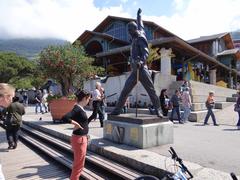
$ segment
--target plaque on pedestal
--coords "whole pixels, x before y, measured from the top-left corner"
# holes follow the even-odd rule
[[[167,119],[157,117],[152,115],[142,114],[138,114],[137,118],[133,112],[128,114],[122,114],[117,116],[113,115],[108,115],[108,120],[104,121],[104,138],[110,140],[114,142],[121,143],[133,146],[140,148],[148,148],[150,147],[173,143],[173,123]]]

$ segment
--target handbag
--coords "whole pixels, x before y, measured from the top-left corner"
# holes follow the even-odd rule
[[[213,108],[214,107],[214,103],[210,103],[207,101],[206,100],[205,105],[207,108]]]
[[[234,111],[236,112],[240,112],[240,109],[239,104],[234,104]]]

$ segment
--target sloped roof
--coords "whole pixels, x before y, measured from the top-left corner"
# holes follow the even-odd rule
[[[233,55],[235,56],[237,60],[240,60],[240,49],[236,48],[235,49],[225,50],[217,54],[217,56],[220,56]]]
[[[236,70],[231,69],[225,65],[214,58],[209,56],[203,52],[195,48],[184,41],[177,37],[167,37],[163,38],[155,39],[148,42],[154,46],[164,45],[163,46],[165,47],[180,48],[187,52],[193,56],[197,56],[201,57],[201,60],[204,61],[208,62],[210,64],[215,65],[213,66],[218,65],[225,69],[230,70],[236,73]],[[111,56],[111,55],[130,51],[131,46],[129,45],[127,46],[121,47],[110,50],[106,52],[101,52],[96,54],[96,58],[97,57]]]
[[[113,21],[118,20],[120,20],[128,23],[128,22],[132,21],[136,21],[136,19],[128,18],[113,16],[108,16],[92,31],[99,32],[103,32],[104,28]],[[155,31],[160,31],[167,36],[176,36],[176,35],[165,29],[153,22],[149,21],[143,21],[144,25],[152,26]]]
[[[105,33],[101,33],[87,30],[82,34],[81,35],[77,40],[80,40],[81,43],[84,44],[91,38],[95,36],[98,36],[103,38],[117,43],[122,45],[126,45],[130,43],[125,41],[124,41],[114,37],[110,35]]]
[[[186,41],[191,44],[192,43],[196,43],[200,42],[213,40],[221,38],[227,34],[229,33],[221,33],[217,34],[208,36],[201,36],[198,38],[193,39]]]
[[[229,49],[233,49],[234,48],[234,44],[231,36],[230,33],[226,32],[225,33],[221,33],[213,35],[207,36],[202,36],[198,38],[189,40],[187,42],[190,44],[200,43],[202,42],[213,41],[217,39],[223,38],[226,43],[226,47]]]

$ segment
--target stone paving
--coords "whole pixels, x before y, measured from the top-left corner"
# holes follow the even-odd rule
[[[183,125],[178,124],[174,124],[174,143],[169,145],[155,147],[143,150],[123,145],[115,144],[102,139],[103,135],[103,131],[98,120],[91,122],[89,133],[93,140],[97,139],[97,144],[107,151],[113,152],[121,157],[130,157],[140,163],[145,164],[149,164],[154,167],[166,169],[166,159],[169,160],[169,155],[168,150],[170,146],[174,147],[178,154],[184,161],[191,171],[195,175],[195,179],[210,179],[212,180],[231,179],[228,173],[233,172],[240,176],[240,159],[239,155],[240,143],[240,131],[236,129],[237,114],[233,110],[233,105],[224,109],[224,111],[220,111],[215,114],[220,125],[219,127],[212,126],[212,121],[209,119],[210,126],[204,126],[200,123],[187,123]],[[35,114],[33,107],[29,107],[24,118],[25,121],[32,121],[65,134],[70,136],[72,131],[72,125],[68,124],[53,124],[49,113],[43,114]],[[88,115],[90,115],[92,111],[87,111]],[[41,116],[42,120],[38,120]]]

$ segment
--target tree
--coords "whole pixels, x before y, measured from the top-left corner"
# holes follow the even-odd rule
[[[69,95],[72,88],[74,82],[78,84],[82,85],[85,80],[99,73],[101,74],[103,72],[103,68],[97,67],[92,65],[93,59],[87,56],[83,47],[77,43],[74,46],[69,43],[64,45],[54,46],[50,46],[44,49],[40,54],[39,63],[39,67],[43,74],[49,78],[55,79],[60,83],[62,87],[63,95],[65,96]]]
[[[23,57],[16,55],[16,53],[8,52],[0,52],[0,82],[10,83],[14,85],[15,85],[16,88],[30,88],[31,84],[31,79],[36,67],[36,65],[34,62],[30,61]],[[23,80],[25,79],[26,81]]]
[[[153,49],[152,44],[150,44],[148,45],[149,51],[149,55],[147,59],[147,64],[150,69],[151,69],[151,68],[153,61],[160,60],[160,56],[161,58],[159,51],[161,50],[158,48],[154,48]]]

